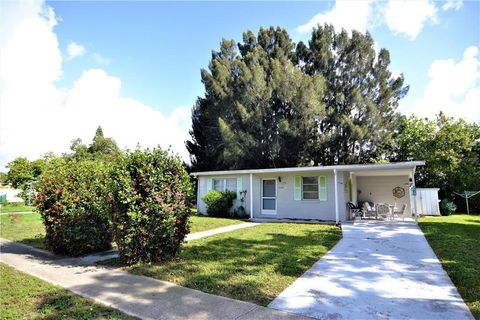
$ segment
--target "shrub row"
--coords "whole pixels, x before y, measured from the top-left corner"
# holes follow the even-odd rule
[[[129,264],[137,262],[154,262],[172,258],[177,254],[188,231],[188,220],[191,210],[189,203],[192,188],[189,177],[178,157],[172,156],[160,149],[142,151],[137,150],[121,156],[113,163],[89,160],[58,159],[52,162],[41,176],[36,187],[37,191],[37,209],[41,213],[46,229],[46,244],[49,249],[58,253],[76,256],[110,248],[113,239],[117,245],[121,261]]]

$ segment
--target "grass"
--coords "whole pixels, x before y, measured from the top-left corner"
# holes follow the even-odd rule
[[[39,213],[29,213],[27,214],[16,214],[0,215],[0,237],[13,241],[18,242],[35,247],[43,249],[45,248],[44,238],[45,232],[43,224]]]
[[[332,226],[309,224],[269,224],[265,223],[254,227],[242,229],[197,240],[187,243],[177,260],[163,264],[143,265],[139,264],[127,268],[130,272],[172,282],[184,286],[206,292],[251,302],[266,306],[272,300],[308,269],[330,249],[334,246],[341,237],[341,232],[337,227]]]
[[[35,211],[35,207],[34,206],[20,205],[10,205],[6,204],[8,205],[1,205],[0,212],[1,213],[7,213],[26,212],[33,212]]]
[[[480,216],[470,215],[454,215],[445,217],[429,217],[420,219],[419,224],[431,246],[454,284],[476,319],[480,319]]]
[[[0,215],[0,237],[35,247],[43,249],[45,248],[44,240],[45,232],[41,217],[39,213],[17,214],[11,213],[13,214]],[[200,216],[193,216],[190,218],[191,226],[191,233],[198,232],[221,227],[242,223],[242,220],[219,218]]]
[[[194,215],[190,217],[190,222],[191,228],[190,232],[193,233],[199,232],[211,229],[219,228],[221,227],[243,223],[243,221],[241,220],[222,218],[203,216]]]
[[[96,303],[91,300],[76,295],[64,289],[50,284],[32,276],[20,272],[4,264],[0,263],[0,319],[4,320],[11,319],[110,319],[135,319],[118,311]]]

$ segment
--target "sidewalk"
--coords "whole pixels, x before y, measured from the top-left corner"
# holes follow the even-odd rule
[[[260,223],[246,222],[245,223],[237,224],[208,230],[200,232],[193,233],[186,236],[186,242],[199,239],[205,237],[228,232],[233,231],[239,229],[251,227],[258,225]]]
[[[119,310],[126,314],[144,319],[280,319],[308,319],[304,317],[263,307],[250,303],[217,296],[146,277],[133,275],[121,270],[91,265],[95,260],[94,255],[90,258],[65,258],[54,256],[48,252],[21,244],[0,239],[0,261],[26,273],[67,289],[75,293]],[[97,261],[106,258],[97,256]]]

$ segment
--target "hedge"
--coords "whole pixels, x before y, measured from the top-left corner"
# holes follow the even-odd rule
[[[36,185],[37,194],[36,199],[36,206],[42,217],[46,230],[45,240],[47,248],[57,253],[76,256],[92,252],[106,250],[111,248],[112,236],[109,220],[110,206],[107,186],[108,174],[107,165],[98,161],[81,161],[57,159],[51,162],[39,179]]]
[[[169,155],[167,151],[158,148],[151,150],[129,152],[118,160],[113,167],[111,183],[114,199],[114,206],[112,214],[112,222],[114,226],[114,238],[119,250],[119,256],[122,262],[128,264],[140,262],[148,263],[171,259],[177,255],[188,231],[188,218],[191,213],[191,207],[188,200],[193,189],[188,175],[178,157]]]

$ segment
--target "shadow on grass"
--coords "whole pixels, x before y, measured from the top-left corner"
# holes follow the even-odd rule
[[[262,305],[266,305],[325,254],[340,238],[340,231],[334,227],[318,230],[314,227],[297,234],[282,233],[282,226],[278,232],[274,232],[275,226],[271,226],[266,233],[259,232],[255,237],[255,229],[246,236],[223,236],[207,238],[192,242],[181,253],[178,260],[164,264],[146,265],[139,264],[128,268],[131,272],[177,283],[177,284],[207,292],[256,303]]]
[[[480,319],[480,221],[466,218],[464,221],[469,222],[463,224],[457,221],[448,222],[432,221],[426,221],[419,224],[432,248],[441,262],[445,270],[457,288],[462,297],[469,307],[476,319]]]
[[[40,297],[37,303],[37,308],[38,312],[44,315],[43,319],[121,319],[135,319],[121,314],[117,311],[99,304],[96,304],[89,300],[70,293],[63,290],[58,290],[58,292]]]

